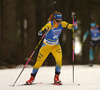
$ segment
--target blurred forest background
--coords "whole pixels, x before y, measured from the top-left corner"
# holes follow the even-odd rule
[[[75,64],[88,64],[89,62],[89,50],[90,40],[90,36],[88,36],[88,37],[84,45],[85,46],[81,46],[82,39],[84,34],[89,27],[91,22],[94,21],[99,25],[100,25],[100,0],[56,0],[58,2],[57,3],[54,8],[51,3],[55,1],[55,0],[0,0],[0,66],[3,66],[11,68],[12,67],[16,65],[23,64],[25,64],[33,51],[41,38],[41,37],[37,35],[38,31],[46,24],[49,17],[55,10],[62,12],[63,16],[63,20],[68,21],[66,22],[72,23],[71,12],[74,11],[75,11],[78,25],[78,30],[75,31],[75,42],[78,40],[82,49],[81,49],[79,53],[75,54]],[[63,54],[63,65],[73,64],[72,63],[72,30],[70,30],[64,29],[60,37],[60,43],[62,48]],[[49,65],[47,66],[55,65],[55,60],[51,53],[46,60],[43,65]],[[40,45],[33,56],[29,64],[34,65],[38,52],[38,51],[41,46],[42,45]],[[94,63],[99,63],[98,54],[98,46],[95,50],[95,58]],[[75,49],[78,50],[79,48]]]

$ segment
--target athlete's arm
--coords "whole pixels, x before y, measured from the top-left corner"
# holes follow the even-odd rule
[[[87,30],[84,35],[83,37],[83,41],[84,43],[86,39],[89,34],[89,30]]]
[[[38,33],[39,36],[43,35],[44,33],[51,29],[52,26],[51,23],[48,23],[43,27],[42,28]]]
[[[77,29],[77,23],[75,22],[74,26],[73,24],[69,24],[69,23],[65,21],[61,21],[61,24],[63,28],[71,29],[75,28],[73,29]]]

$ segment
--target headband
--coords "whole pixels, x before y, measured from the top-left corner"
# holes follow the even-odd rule
[[[62,19],[62,14],[54,14],[54,19]]]

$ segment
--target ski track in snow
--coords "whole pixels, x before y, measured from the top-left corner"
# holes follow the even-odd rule
[[[59,86],[55,85],[50,85],[51,82],[52,84],[54,79],[55,67],[53,66],[44,66],[40,68],[35,79],[34,83],[38,83],[41,82],[44,84],[39,84],[27,86],[17,86],[23,84],[30,78],[31,70],[32,72],[32,67],[26,67],[16,83],[14,87],[9,86],[9,85],[13,85],[13,84],[18,76],[22,69],[22,68],[5,69],[1,69],[0,72],[0,90],[100,90],[100,65],[95,65],[92,67],[87,66],[89,65],[75,65],[74,68],[74,84],[73,81],[73,69],[72,65],[65,65],[67,66],[62,66],[61,72],[60,79],[62,82],[64,84]],[[76,85],[81,84],[78,86]]]

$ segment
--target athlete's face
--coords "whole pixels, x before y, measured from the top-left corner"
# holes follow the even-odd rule
[[[54,19],[55,24],[59,25],[62,19]]]
[[[91,27],[92,30],[95,30],[96,27]]]

